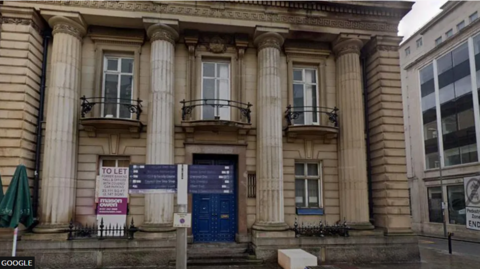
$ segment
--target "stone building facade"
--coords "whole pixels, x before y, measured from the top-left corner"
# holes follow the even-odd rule
[[[420,234],[443,236],[445,232],[452,232],[456,238],[479,241],[480,237],[478,230],[467,228],[466,199],[463,181],[479,175],[478,141],[480,137],[480,122],[477,90],[480,76],[477,71],[479,66],[480,26],[478,18],[480,11],[480,2],[455,2],[449,1],[442,7],[442,11],[427,24],[400,45],[400,55],[402,78],[402,89],[404,101],[406,150],[407,154],[407,172],[411,193],[412,215],[412,229]]]
[[[253,242],[258,257],[271,258],[279,246],[303,246],[323,260],[341,260],[364,259],[417,259],[418,251],[411,229],[406,167],[397,30],[399,20],[410,10],[412,3],[406,2],[286,2],[234,1],[214,2],[34,1],[24,2],[4,1],[0,8],[2,22],[0,36],[0,173],[6,188],[17,164],[25,164],[32,179],[32,192],[38,190],[38,225],[24,239],[40,240],[64,230],[72,219],[80,223],[95,222],[95,193],[96,179],[102,166],[127,166],[131,164],[233,164],[236,170],[235,193],[229,201],[231,206],[228,241]],[[137,245],[147,252],[154,247],[169,253],[175,231],[172,225],[175,203],[174,194],[129,195],[128,223],[133,219],[140,228]],[[354,229],[348,242],[296,239],[290,229],[296,222],[348,222]],[[37,180],[35,167],[37,115],[42,103],[40,96],[46,90],[42,128],[41,163]],[[25,243],[23,253],[62,252],[61,248],[44,243],[41,248]],[[125,260],[112,258],[110,249],[130,247],[119,243],[102,247],[104,265]],[[190,195],[189,207],[195,225],[201,214],[194,207],[204,199],[217,199]],[[189,229],[190,238],[195,242],[202,238],[201,232]],[[75,243],[65,248],[81,249],[86,246]],[[89,242],[89,250],[101,247]],[[166,238],[152,243],[149,238]],[[338,254],[337,248],[344,248],[345,254]]]

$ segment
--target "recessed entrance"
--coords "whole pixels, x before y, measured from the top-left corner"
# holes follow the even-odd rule
[[[237,192],[238,166],[237,168],[238,158],[236,155],[225,155],[193,154],[193,163],[201,165],[232,165],[234,168],[234,194],[193,194],[193,206],[192,210],[193,224],[192,230],[194,242],[231,242],[235,241],[235,235],[237,231]]]

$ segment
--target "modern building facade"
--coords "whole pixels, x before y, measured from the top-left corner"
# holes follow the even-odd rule
[[[417,233],[444,236],[443,224],[445,215],[447,232],[453,232],[456,237],[480,241],[480,232],[466,228],[464,179],[480,173],[478,142],[480,138],[480,119],[477,87],[480,87],[478,71],[480,64],[478,56],[480,45],[480,25],[478,19],[480,4],[476,2],[451,2],[445,3],[438,15],[413,35],[403,42],[399,50],[402,70],[402,87],[404,106],[405,133],[407,156],[407,172],[411,193],[412,215],[412,227]],[[442,209],[442,201],[446,205],[445,213]]]
[[[406,168],[397,29],[399,20],[410,10],[412,2],[343,2],[223,1],[211,2],[37,1],[21,2],[5,1],[0,7],[2,19],[0,38],[1,69],[0,170],[4,184],[8,184],[16,165],[25,163],[31,176],[34,205],[38,199],[38,226],[25,238],[43,238],[64,231],[72,218],[79,223],[95,223],[95,184],[102,166],[126,167],[131,164],[226,164],[235,166],[235,193],[231,195],[190,195],[188,212],[192,212],[193,226],[189,233],[192,242],[252,242],[259,257],[273,258],[277,247],[303,245],[324,260],[348,260],[366,253],[365,259],[370,261],[373,253],[381,259],[417,259],[418,251],[411,229]],[[156,246],[165,250],[165,255],[154,254],[154,259],[169,259],[175,230],[172,226],[175,203],[174,194],[130,195],[128,219],[139,226],[138,241],[157,237]],[[290,230],[296,223],[308,223],[345,221],[354,229],[349,243],[315,240],[301,243]],[[37,117],[42,105],[42,90],[46,93],[42,126],[43,144],[37,148]],[[333,250],[344,247],[344,255]],[[111,264],[124,260],[110,259]]]

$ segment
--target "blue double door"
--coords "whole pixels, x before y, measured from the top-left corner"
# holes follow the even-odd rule
[[[193,224],[192,230],[194,242],[234,242],[237,229],[237,179],[237,156],[231,155],[194,155],[194,164],[205,165],[232,165],[234,168],[234,194],[193,194],[192,220]]]

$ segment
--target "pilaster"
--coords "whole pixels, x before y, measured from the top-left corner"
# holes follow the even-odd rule
[[[398,46],[402,38],[397,37],[389,37],[377,36],[368,43],[363,50],[366,59],[367,87],[368,93],[370,150],[372,171],[373,215],[375,222],[375,226],[384,228],[386,234],[398,234],[411,233],[411,221],[409,204],[408,181],[406,174],[406,158],[401,82]]]
[[[53,30],[53,44],[51,54],[50,74],[48,92],[48,106],[46,118],[45,145],[41,191],[41,223],[34,231],[39,232],[52,232],[61,231],[66,228],[75,211],[76,186],[75,184],[77,156],[77,133],[81,62],[82,38],[86,31],[86,26],[71,19],[63,16],[53,16],[48,21]]]
[[[156,23],[148,27],[147,31],[151,44],[151,86],[149,102],[149,109],[147,139],[147,164],[174,164],[174,75],[175,43],[178,38],[178,34],[176,30],[166,24],[160,23]],[[172,227],[174,208],[174,194],[145,194],[145,222],[141,229],[147,232],[152,232],[171,231],[175,229]]]
[[[339,127],[340,131],[339,140],[339,164],[338,168],[339,172],[340,194],[340,212],[341,218],[348,222],[353,227],[359,229],[369,229],[374,227],[369,223],[368,200],[368,189],[366,160],[364,111],[362,92],[362,72],[360,64],[360,50],[363,45],[362,40],[354,37],[340,37],[334,44],[333,49],[336,56],[336,69],[337,103],[339,107]]]
[[[280,73],[280,52],[284,39],[279,33],[273,32],[266,32],[257,36],[254,42],[258,50],[258,74],[257,97],[257,187],[256,222],[253,228],[256,230],[273,231],[278,230],[282,231],[288,228],[284,220],[283,177],[283,162],[282,119]]]

